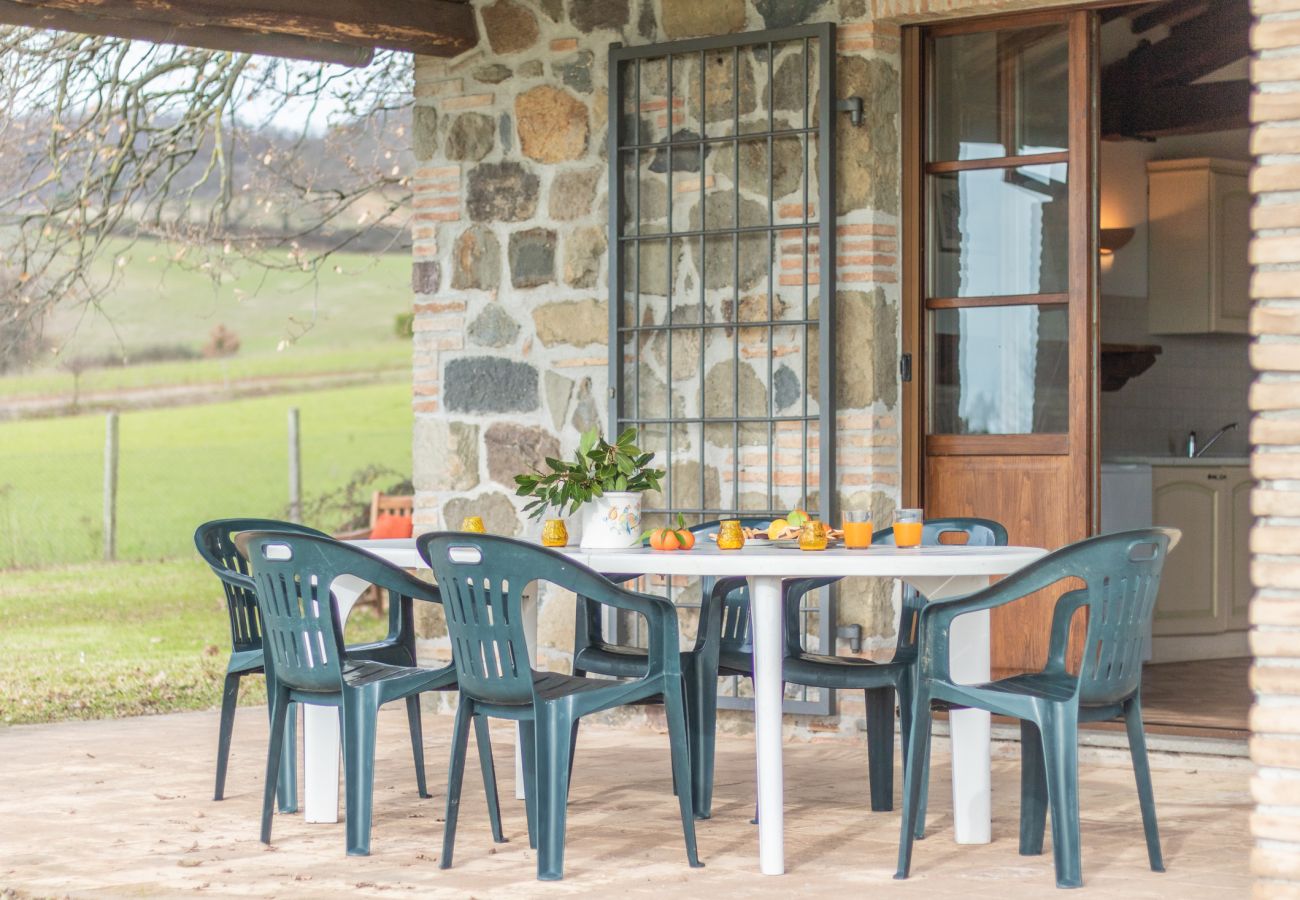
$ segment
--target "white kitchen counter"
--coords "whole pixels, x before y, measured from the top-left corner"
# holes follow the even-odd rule
[[[1188,458],[1184,456],[1148,456],[1124,455],[1105,459],[1103,463],[1111,463],[1125,465],[1178,466],[1237,466],[1242,467],[1249,466],[1249,457],[1239,456],[1218,456],[1210,455],[1194,458]]]

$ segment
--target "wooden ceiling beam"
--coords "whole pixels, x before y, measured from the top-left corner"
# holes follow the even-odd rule
[[[1203,13],[1207,5],[1207,0],[1167,0],[1167,2],[1156,4],[1133,16],[1131,27],[1132,34],[1141,34],[1160,25],[1164,25],[1172,28]]]
[[[244,0],[12,0],[35,9],[56,10],[102,20],[152,23],[156,25],[190,28],[223,28],[235,33],[294,36],[306,39],[446,57],[455,56],[477,45],[477,28],[472,6],[458,0]]]
[[[371,47],[325,41],[284,34],[267,34],[214,26],[193,27],[178,25],[167,25],[141,20],[110,19],[73,13],[63,10],[33,7],[13,0],[0,0],[0,24],[65,31],[195,47],[220,51],[243,52],[354,67],[368,65],[375,53]]]
[[[1188,83],[1249,55],[1250,51],[1249,34],[1251,23],[1250,7],[1244,2],[1215,3],[1202,14],[1175,26],[1166,38],[1150,45],[1149,55],[1143,64],[1149,84]]]
[[[1151,138],[1182,134],[1196,134],[1248,127],[1251,85],[1247,80],[1188,85],[1173,85],[1151,89],[1132,89],[1127,92],[1109,94],[1101,109],[1101,135],[1104,139]]]

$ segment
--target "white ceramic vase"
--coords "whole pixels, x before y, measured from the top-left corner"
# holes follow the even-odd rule
[[[583,549],[626,549],[639,545],[642,533],[641,522],[642,494],[638,492],[607,492],[582,506],[582,537],[580,545]]]

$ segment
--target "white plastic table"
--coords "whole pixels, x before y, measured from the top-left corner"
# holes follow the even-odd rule
[[[785,578],[849,576],[901,579],[932,600],[962,595],[987,585],[989,577],[1008,574],[1046,554],[1042,548],[941,546],[904,549],[880,546],[864,550],[831,549],[820,553],[770,547],[753,541],[740,551],[721,551],[705,543],[688,552],[658,552],[643,548],[619,551],[566,549],[569,557],[605,574],[708,576],[744,576],[749,582],[753,634],[754,700],[761,872],[770,875],[784,874],[783,815],[782,702],[783,615],[781,605],[781,583]],[[959,844],[990,842],[990,717],[986,711],[956,710],[950,714],[955,839]],[[305,707],[305,813],[308,822],[337,822],[339,747],[338,712],[330,707]],[[961,683],[977,683],[990,678],[988,611],[959,616],[952,628],[951,675]],[[404,568],[426,568],[411,540],[357,541],[360,546]],[[332,588],[345,619],[364,585],[353,578],[339,578]],[[528,636],[535,645],[535,626]]]

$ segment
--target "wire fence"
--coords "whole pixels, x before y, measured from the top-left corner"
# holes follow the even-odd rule
[[[109,548],[116,559],[133,561],[181,557],[193,553],[192,533],[200,522],[224,516],[287,517],[291,506],[289,408],[300,408],[301,487],[305,522],[328,531],[346,528],[366,509],[371,490],[389,490],[410,475],[411,419],[408,388],[390,386],[121,413],[118,426],[113,542],[106,510],[106,417],[90,415],[0,423],[0,569],[35,568],[103,560]]]

